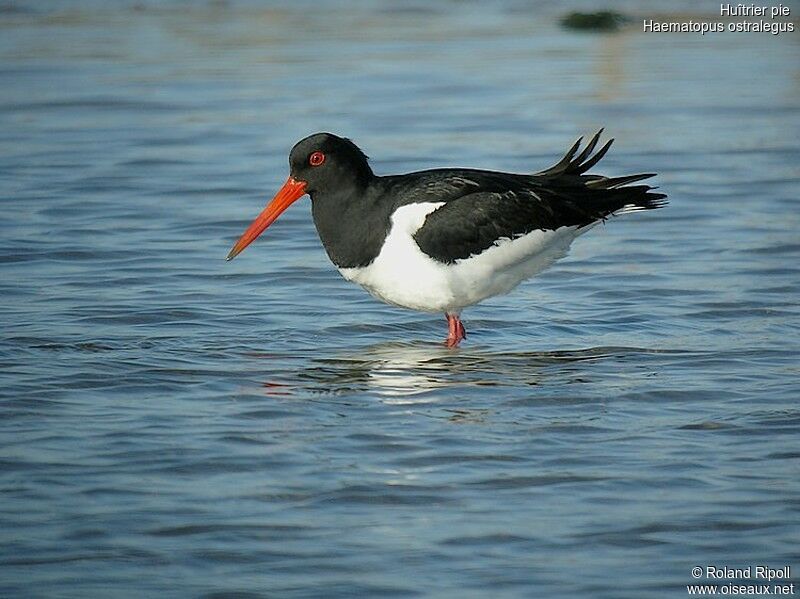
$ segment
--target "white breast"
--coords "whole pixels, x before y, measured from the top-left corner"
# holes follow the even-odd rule
[[[563,227],[554,231],[537,230],[513,239],[501,239],[493,246],[476,255],[447,264],[436,261],[422,252],[412,236],[424,224],[426,216],[444,204],[440,202],[411,204],[400,208],[392,215],[390,231],[377,258],[367,267],[338,269],[345,278],[361,285],[374,296],[388,303],[421,311],[458,313],[464,308],[492,296],[507,293],[524,280],[540,272],[565,255],[573,239],[591,227]]]
[[[441,206],[443,202],[410,204],[395,211],[391,219],[391,229],[377,258],[367,267],[338,269],[345,279],[358,283],[377,298],[389,303],[421,311],[440,311],[455,299],[448,296],[447,265],[436,262],[422,252],[412,236],[424,223],[426,216]]]

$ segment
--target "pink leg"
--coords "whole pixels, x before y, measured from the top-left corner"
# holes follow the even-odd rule
[[[454,314],[446,313],[445,315],[448,322],[449,328],[448,336],[445,342],[445,345],[450,348],[457,347],[461,340],[466,338],[466,331],[460,319],[458,314]]]

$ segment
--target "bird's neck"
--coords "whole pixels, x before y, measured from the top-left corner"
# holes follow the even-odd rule
[[[381,192],[377,176],[367,183],[338,186],[335,191],[315,192],[312,196],[312,212],[315,225],[326,252],[334,264],[340,268],[363,267],[372,262],[378,254],[388,231],[390,220],[391,206],[385,204],[385,197]]]

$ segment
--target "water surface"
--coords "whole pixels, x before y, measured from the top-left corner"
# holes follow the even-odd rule
[[[7,3],[0,15],[0,292],[1,296],[0,593],[6,596],[396,597],[681,597],[697,564],[800,566],[800,382],[800,237],[800,83],[798,34],[655,35],[634,26],[609,34],[568,33],[557,25],[563,6],[508,2],[493,8],[455,2],[436,5],[298,3],[291,8],[253,3],[87,3]],[[352,137],[370,156],[378,174],[449,165],[528,171],[550,166],[577,136],[603,127],[618,141],[602,166],[608,175],[655,171],[672,204],[665,210],[613,219],[576,242],[569,257],[513,293],[464,312],[469,338],[457,352],[442,348],[445,319],[384,306],[340,278],[321,248],[303,200],[233,263],[223,261],[231,244],[287,176],[287,151],[297,139],[321,129]],[[664,14],[661,4],[620,4],[619,8]]]

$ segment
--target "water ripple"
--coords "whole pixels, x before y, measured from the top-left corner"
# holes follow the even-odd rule
[[[610,34],[585,35],[561,29],[559,3],[413,6],[394,3],[265,5],[251,2],[112,3],[0,3],[0,142],[5,150],[0,172],[0,325],[0,527],[0,596],[289,597],[675,597],[682,593],[694,564],[797,566],[798,479],[800,293],[797,194],[797,83],[785,67],[799,62],[795,38],[782,36],[650,36],[632,26]],[[618,140],[603,167],[610,175],[655,171],[672,204],[666,210],[611,220],[576,242],[568,259],[510,294],[464,312],[469,340],[456,352],[443,348],[444,319],[387,307],[341,280],[320,246],[304,199],[233,263],[224,262],[230,246],[288,174],[287,152],[294,141],[315,130],[340,131],[364,147],[379,174],[455,164],[528,172],[548,166],[574,137],[604,126]],[[696,5],[609,3],[636,18],[671,10],[694,14]]]

